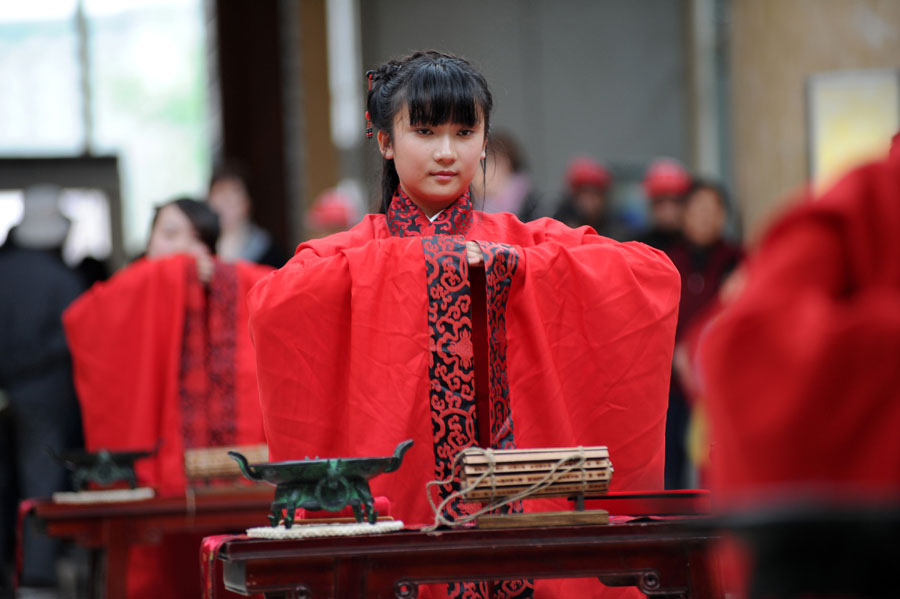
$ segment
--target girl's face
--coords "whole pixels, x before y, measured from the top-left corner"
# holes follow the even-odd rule
[[[479,163],[485,156],[485,135],[483,119],[471,127],[450,122],[438,125],[412,125],[409,121],[408,107],[404,106],[394,118],[393,139],[384,131],[378,131],[379,148],[385,158],[394,160],[401,187],[410,199],[429,217],[447,207],[466,191],[478,170]]]
[[[170,204],[161,208],[151,232],[146,253],[148,258],[155,258],[177,253],[184,253],[195,254],[209,252],[198,237],[189,218],[175,205]]]

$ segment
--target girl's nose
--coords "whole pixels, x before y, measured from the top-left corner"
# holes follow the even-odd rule
[[[441,162],[453,161],[455,158],[455,151],[452,138],[450,135],[443,135],[438,138],[435,150],[435,160]]]

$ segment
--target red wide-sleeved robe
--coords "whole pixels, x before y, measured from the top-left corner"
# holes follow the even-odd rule
[[[205,286],[199,282],[193,258],[178,255],[154,260],[141,259],[104,283],[99,283],[75,301],[64,314],[65,331],[71,351],[87,450],[138,450],[159,448],[154,456],[137,461],[136,468],[139,484],[154,487],[159,495],[179,495],[185,493],[184,450],[188,448],[265,442],[258,396],[254,355],[249,333],[246,294],[250,287],[271,269],[246,263],[228,264],[217,262],[212,280]],[[130,559],[128,588],[130,597],[194,597],[200,594],[198,558],[199,537],[133,549]]]
[[[470,290],[465,241],[477,240],[485,256],[486,303],[489,328],[490,446],[547,447],[608,444],[615,469],[611,489],[660,489],[663,483],[665,414],[679,291],[679,275],[665,255],[643,244],[614,242],[585,227],[574,230],[548,218],[523,225],[514,215],[474,212],[466,194],[431,221],[407,198],[399,192],[386,215],[370,215],[350,231],[302,244],[286,266],[263,279],[249,294],[251,328],[257,353],[260,396],[272,460],[314,457],[390,455],[400,440],[415,440],[399,471],[372,479],[372,493],[390,497],[393,515],[412,525],[434,522],[426,497],[425,483],[448,475],[451,461],[458,451],[477,442]]]
[[[900,492],[900,216],[900,159],[867,165],[851,173],[820,198],[798,206],[776,223],[748,264],[744,291],[716,319],[700,341],[699,357],[713,429],[712,479],[725,506],[790,498],[797,492],[827,500],[833,491],[845,499],[848,491],[858,501]]]

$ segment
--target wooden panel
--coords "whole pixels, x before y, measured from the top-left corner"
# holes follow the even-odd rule
[[[806,183],[808,158],[805,98],[805,79],[812,73],[835,70],[886,67],[896,67],[900,51],[900,3],[893,0],[844,0],[823,2],[819,0],[735,0],[733,8],[733,56],[734,148],[737,197],[745,214],[747,228],[751,239],[785,203],[787,195]]]
[[[221,97],[222,159],[234,161],[242,165],[248,173],[248,187],[254,203],[254,219],[271,233],[281,247],[292,247],[288,238],[288,212],[286,184],[281,30],[279,20],[279,2],[245,2],[241,0],[217,0],[215,6],[218,69]]]
[[[337,184],[337,154],[331,139],[330,99],[328,74],[325,2],[321,0],[302,0],[300,7],[301,33],[300,37],[302,66],[301,81],[303,100],[304,133],[302,142],[304,149],[304,205],[309,207],[319,193]],[[364,78],[360,73],[360,86]]]

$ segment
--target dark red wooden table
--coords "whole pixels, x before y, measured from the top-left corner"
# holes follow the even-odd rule
[[[182,533],[207,534],[227,532],[241,532],[249,527],[266,525],[268,512],[273,496],[273,489],[267,488],[262,491],[221,492],[188,496],[156,498],[139,501],[116,503],[60,504],[47,500],[33,501],[29,514],[37,519],[38,526],[50,536],[70,540],[80,545],[105,553],[106,563],[104,578],[107,599],[126,598],[126,570],[129,549],[132,544],[151,542],[166,534]]]
[[[417,585],[462,580],[479,580],[595,577],[612,586],[635,586],[650,597],[723,597],[712,549],[719,537],[709,527],[702,526],[702,518],[683,518],[572,527],[549,527],[491,530],[467,529],[432,533],[409,531],[369,536],[321,538],[300,540],[271,540],[239,538],[226,541],[218,548],[217,557],[224,562],[225,588],[244,594],[264,593],[266,597],[290,599],[415,598]]]

